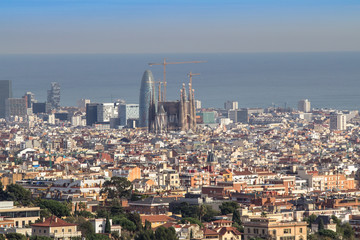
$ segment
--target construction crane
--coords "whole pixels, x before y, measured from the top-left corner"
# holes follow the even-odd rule
[[[190,82],[191,87],[192,85],[192,78],[193,76],[197,76],[201,74],[199,73],[194,73],[190,72],[188,75]]]
[[[166,79],[166,65],[173,64],[180,64],[197,63],[203,63],[207,61],[195,61],[177,62],[166,62],[166,58],[165,57],[162,63],[151,63],[147,64],[150,66],[157,65],[162,65],[164,66],[163,75],[164,73],[163,82],[163,88],[164,88],[162,96],[162,100],[165,101],[166,101],[166,88],[167,84]]]

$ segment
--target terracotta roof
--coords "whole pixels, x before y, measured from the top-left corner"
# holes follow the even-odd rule
[[[218,232],[212,230],[208,228],[206,228],[203,230],[203,234],[206,235],[219,235],[219,233],[216,233]]]
[[[43,222],[37,223],[32,224],[31,226],[40,227],[59,227],[70,226],[74,226],[78,225],[76,224],[69,223],[55,216],[51,216],[51,217],[45,219]]]
[[[233,232],[234,235],[241,235],[241,234],[236,228],[232,227],[222,227],[218,233],[221,235],[223,235],[227,232],[229,231]]]
[[[167,216],[165,215],[142,215],[144,216],[139,216],[141,217],[141,221],[144,223],[146,220],[150,222],[150,223],[153,222],[162,222],[175,221],[175,219]]]

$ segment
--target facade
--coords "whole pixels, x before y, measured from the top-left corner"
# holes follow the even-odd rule
[[[104,122],[111,122],[109,121],[113,118],[117,118],[118,116],[118,104],[114,103],[101,103],[97,105],[97,122],[101,123]]]
[[[139,126],[142,127],[148,127],[149,125],[149,110],[151,101],[155,102],[156,100],[155,95],[154,82],[154,78],[152,73],[150,70],[146,70],[143,75],[141,83],[140,93],[139,100]]]
[[[58,109],[60,106],[60,87],[59,83],[55,82],[52,82],[51,84],[51,88],[52,89],[48,90],[47,101],[49,104],[50,109]]]
[[[199,118],[198,122],[204,124],[214,124],[215,122],[215,113],[217,112],[213,111],[204,111],[196,114]]]
[[[14,222],[15,227],[20,227],[22,228],[33,223],[40,218],[40,207],[15,207],[13,202],[11,201],[1,201],[0,204],[0,217],[7,217],[8,220],[13,220]]]
[[[35,223],[31,225],[32,231],[32,236],[41,236],[48,237],[52,238],[56,240],[69,240],[72,238],[77,237],[81,237],[81,232],[77,230],[77,225],[75,224],[69,223],[55,216],[51,216],[51,217],[43,220],[45,221],[39,223]]]
[[[202,108],[202,104],[200,100],[195,100],[195,108],[197,109],[201,109]]]
[[[238,102],[236,101],[226,101],[224,104],[225,111],[226,110],[234,110],[238,109]]]
[[[251,115],[258,115],[263,113],[264,111],[263,109],[259,108],[246,108],[242,109],[234,110],[229,110],[228,115],[229,118],[235,123],[249,123],[249,122]]]
[[[196,114],[194,92],[190,83],[189,84],[189,96],[187,97],[186,89],[184,83],[181,90],[180,101],[173,101],[159,102],[157,107],[158,111],[156,111],[155,101],[151,101],[149,112],[149,131],[160,133],[170,131],[186,131],[190,130],[195,131],[196,129]],[[156,99],[154,93],[152,99]]]
[[[119,113],[120,125],[123,126],[127,126],[132,125],[128,123],[128,121],[137,120],[139,119],[139,104],[122,104],[120,105],[119,106]]]
[[[91,126],[97,122],[98,113],[97,112],[98,107],[98,103],[90,103],[86,104],[86,124],[87,126]]]
[[[46,113],[47,111],[47,103],[43,102],[45,103],[34,103],[36,102],[32,103],[32,110],[34,114],[42,113]]]
[[[259,237],[264,239],[285,240],[307,240],[307,222],[281,222],[275,219],[269,218],[253,218],[248,222],[244,222],[244,231],[243,235],[245,240],[249,240],[253,238]]]
[[[6,118],[13,116],[25,117],[27,114],[26,98],[8,98],[6,101],[6,110],[5,112]]]
[[[331,114],[330,119],[330,129],[333,130],[346,130],[346,116],[345,114],[335,113],[336,114]]]
[[[6,101],[8,98],[12,98],[12,81],[10,80],[0,80],[0,118],[5,118],[6,112]]]
[[[302,112],[307,113],[311,111],[311,104],[309,100],[307,99],[303,99],[299,101],[298,104],[298,110]]]

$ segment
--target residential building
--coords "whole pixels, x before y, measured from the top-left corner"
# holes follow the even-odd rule
[[[307,113],[311,111],[311,104],[309,100],[307,99],[303,99],[299,101],[298,104],[298,110],[302,112]]]

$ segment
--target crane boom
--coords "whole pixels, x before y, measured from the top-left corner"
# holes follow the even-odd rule
[[[173,64],[180,64],[197,63],[203,63],[207,61],[194,61],[176,62],[166,62],[166,58],[165,57],[162,63],[148,63],[149,66],[158,65],[162,65],[164,66],[163,73],[164,74],[163,81],[163,89],[162,100],[165,101],[166,101],[166,88],[167,84],[166,77],[166,65]]]

